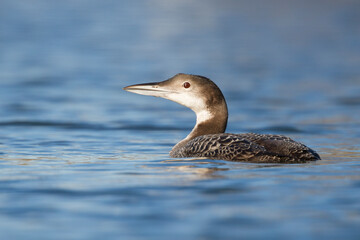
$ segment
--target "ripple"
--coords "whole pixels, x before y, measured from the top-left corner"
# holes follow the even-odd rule
[[[29,127],[57,127],[71,129],[107,129],[105,126],[98,124],[78,123],[68,122],[61,122],[41,121],[7,121],[5,122],[0,122],[0,126]]]
[[[69,129],[76,129],[99,130],[125,130],[148,131],[172,131],[187,130],[187,128],[183,128],[172,126],[161,126],[148,124],[130,125],[114,126],[99,124],[88,123],[74,122],[65,122],[43,121],[6,121],[4,122],[0,122],[0,126],[19,127],[51,127]]]
[[[342,97],[335,99],[335,102],[341,105],[350,106],[359,106],[360,104],[360,96],[350,96],[348,97]]]
[[[25,80],[19,83],[21,85],[26,87],[30,86],[33,87],[47,86],[45,87],[52,86],[57,86],[63,83],[65,79],[59,77],[53,76],[48,76],[45,75],[41,76],[35,76],[31,78]]]
[[[118,127],[115,129],[124,130],[129,130],[146,131],[174,131],[187,130],[187,128],[183,128],[172,126],[167,126],[149,125],[125,125],[127,126]]]
[[[43,146],[70,146],[74,143],[71,141],[46,141],[38,143],[38,145]]]
[[[7,110],[12,112],[21,113],[32,113],[37,112],[35,113],[41,112],[41,109],[38,108],[27,104],[19,103],[14,103],[6,106]]]
[[[254,129],[251,131],[258,132],[271,132],[288,133],[306,133],[306,131],[305,131],[293,126],[281,125],[273,125],[275,126],[270,126],[262,128]]]
[[[248,190],[246,189],[242,189],[238,187],[229,187],[223,186],[225,187],[214,187],[203,190],[202,192],[207,195],[211,195],[226,194],[232,194],[236,193],[245,192]]]

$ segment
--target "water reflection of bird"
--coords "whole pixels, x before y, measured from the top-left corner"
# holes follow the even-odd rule
[[[170,156],[175,158],[184,157],[205,157],[211,159],[219,159],[235,161],[243,161],[259,163],[301,163],[311,161],[320,160],[320,156],[315,151],[300,143],[293,140],[288,137],[280,135],[249,133],[238,134],[224,133],[227,125],[228,113],[226,102],[222,93],[216,84],[206,77],[196,75],[178,74],[167,80],[160,82],[131,85],[124,88],[127,91],[143,95],[147,95],[165,98],[183,105],[193,110],[196,114],[197,118],[196,125],[187,137],[175,145],[170,152]]]

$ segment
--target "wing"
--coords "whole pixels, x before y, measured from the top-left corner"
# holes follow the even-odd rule
[[[188,142],[181,150],[182,157],[206,157],[212,159],[219,159],[235,161],[244,161],[262,163],[299,163],[321,159],[316,152],[302,144],[295,141],[285,136],[279,135],[257,134],[252,133],[240,134],[224,134],[219,134],[205,135],[197,137]]]
[[[266,149],[259,145],[252,142],[245,138],[240,134],[213,134],[209,135],[205,135],[197,137],[188,142],[182,149],[182,155],[189,157],[205,157],[213,159],[220,159],[236,161],[250,161],[253,157],[262,153],[266,151]]]
[[[248,140],[260,145],[264,147],[269,155],[276,155],[284,158],[288,157],[293,158],[292,162],[304,162],[309,161],[320,160],[320,156],[316,152],[305,145],[299,142],[297,142],[290,138],[282,135],[262,134],[249,133],[245,134],[241,134]]]

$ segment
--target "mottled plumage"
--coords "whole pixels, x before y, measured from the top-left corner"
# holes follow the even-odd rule
[[[167,80],[161,82],[132,85],[124,88],[125,90],[139,94],[160,97],[171,100],[192,109],[196,114],[197,118],[195,126],[188,136],[173,147],[170,153],[170,157],[205,157],[211,159],[218,159],[234,161],[242,161],[260,163],[302,163],[310,161],[320,160],[320,156],[313,150],[302,144],[282,135],[258,134],[253,133],[237,134],[224,133],[227,125],[228,113],[225,99],[221,91],[214,82],[203,76],[183,74],[178,74]]]
[[[183,146],[173,149],[170,154],[173,157],[205,157],[211,159],[221,159],[233,161],[242,161],[258,163],[301,163],[320,159],[319,155],[314,151],[302,144],[282,135],[259,134],[251,133],[239,134],[221,133],[219,134],[212,134],[199,136],[189,141]]]

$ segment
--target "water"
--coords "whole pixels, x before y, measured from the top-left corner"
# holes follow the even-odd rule
[[[269,239],[359,239],[360,235],[360,57],[360,4],[357,0],[337,1],[275,1],[267,2],[227,0],[223,1],[57,1],[33,0],[24,2],[1,0],[0,8],[0,239],[238,239],[242,238]],[[131,84],[164,80],[179,72],[200,74],[212,78],[224,92],[230,112],[228,132],[252,132],[285,134],[317,150],[324,160],[313,163],[296,165],[252,164],[216,160],[172,159],[167,156],[171,147],[191,130],[195,120],[194,114],[183,107],[165,100],[127,93],[121,88]]]

